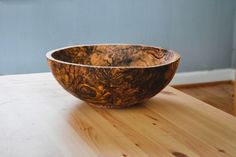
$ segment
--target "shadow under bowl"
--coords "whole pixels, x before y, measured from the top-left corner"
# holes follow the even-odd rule
[[[110,44],[105,45],[82,45],[66,47],[48,52],[47,55],[48,63],[51,71],[56,79],[64,89],[76,97],[89,103],[96,107],[109,108],[122,108],[141,103],[149,99],[161,91],[172,79],[175,73],[179,63],[180,55],[176,52],[158,47],[140,45]]]

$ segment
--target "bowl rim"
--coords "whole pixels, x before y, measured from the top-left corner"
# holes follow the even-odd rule
[[[80,44],[67,46],[56,49],[51,50],[46,53],[46,56],[48,60],[53,61],[64,64],[78,66],[82,67],[99,68],[104,68],[108,69],[113,68],[126,69],[130,68],[128,69],[138,68],[142,69],[147,68],[154,68],[163,66],[171,64],[180,60],[181,58],[180,54],[177,52],[173,50],[168,49],[157,46],[141,44],[137,44],[119,43],[112,43],[110,44]],[[52,58],[52,54],[58,51],[63,50],[70,48],[79,47],[83,47],[86,46],[137,46],[148,47],[153,48],[164,49],[170,52],[175,53],[173,54],[177,57],[172,61],[167,63],[155,65],[149,66],[105,66],[93,65],[85,64],[73,63],[60,60],[56,59],[53,56]]]

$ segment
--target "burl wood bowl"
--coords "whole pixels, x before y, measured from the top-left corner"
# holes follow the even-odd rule
[[[91,105],[104,108],[122,108],[142,103],[149,99],[161,91],[172,79],[176,71],[180,59],[180,55],[173,51],[157,47],[140,45],[119,45],[98,45],[72,46],[51,51],[46,54],[50,69],[56,79],[64,89],[76,97],[87,102]]]

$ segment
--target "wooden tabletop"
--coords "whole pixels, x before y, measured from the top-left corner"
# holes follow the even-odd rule
[[[151,156],[155,157],[159,156],[164,157],[196,157],[200,156],[211,157],[227,156],[236,157],[236,118],[207,104],[170,87],[165,88],[162,92],[143,105],[125,109],[101,109],[93,108],[64,91],[49,73],[37,74],[2,76],[0,78],[0,157],[91,157],[95,156],[108,157],[141,157]]]

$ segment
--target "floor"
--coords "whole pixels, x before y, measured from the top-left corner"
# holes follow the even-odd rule
[[[229,81],[224,81],[226,82],[209,83],[205,84],[190,85],[174,86],[174,87],[182,91],[205,102],[222,110],[231,114],[233,113],[233,101],[234,91],[233,93],[234,86],[233,82]]]

